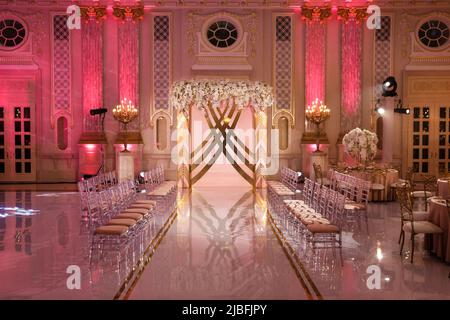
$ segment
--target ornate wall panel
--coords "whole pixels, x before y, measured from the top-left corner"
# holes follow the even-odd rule
[[[273,108],[272,123],[278,123],[277,119],[282,116],[286,116],[292,127],[295,123],[295,119],[292,89],[293,87],[293,20],[291,14],[276,14],[274,17],[274,43],[273,66],[273,84],[275,96],[275,105]]]
[[[382,84],[385,79],[392,74],[392,57],[391,34],[392,18],[389,16],[381,16],[381,29],[377,29],[375,32],[374,59],[374,97],[379,98],[382,92]]]
[[[51,119],[52,127],[54,127],[56,119],[61,116],[67,116],[72,125],[71,94],[71,56],[70,49],[71,45],[70,40],[70,33],[66,25],[67,19],[67,15],[60,14],[52,15],[52,35],[53,39],[52,44],[52,112]]]
[[[152,124],[160,116],[164,115],[169,118],[171,124],[173,123],[172,116],[172,110],[170,107],[169,102],[170,86],[172,81],[171,48],[172,44],[171,29],[171,14],[158,14],[153,15],[153,67],[152,96],[153,100],[151,116]]]

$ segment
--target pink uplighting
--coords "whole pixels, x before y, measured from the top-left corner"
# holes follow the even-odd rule
[[[138,77],[139,63],[139,36],[138,31],[139,25],[131,21],[126,21],[119,24],[119,83],[120,101],[126,97],[131,101],[139,101],[138,93],[139,85]]]
[[[342,28],[342,106],[348,115],[353,116],[359,112],[361,101],[361,59],[362,50],[361,46],[362,38],[362,26],[354,20],[351,20],[347,23],[343,23]]]
[[[89,116],[89,111],[103,106],[103,44],[102,40],[103,24],[93,20],[91,20],[83,24],[82,33],[82,48],[83,84],[83,113],[84,117]]]
[[[97,149],[97,145],[95,144],[86,144],[85,147],[88,152],[92,153]]]
[[[306,25],[306,37],[305,78],[305,87],[306,105],[310,104],[317,98],[322,101],[325,100],[325,34],[326,26],[318,21],[309,21]]]

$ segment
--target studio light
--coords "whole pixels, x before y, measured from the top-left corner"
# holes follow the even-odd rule
[[[98,108],[96,109],[92,109],[90,110],[90,114],[91,116],[100,115],[107,113],[108,110],[105,108]]]
[[[385,113],[385,109],[382,107],[377,107],[376,106],[375,111],[378,115],[383,116]]]
[[[410,113],[410,108],[406,107],[403,106],[402,101],[403,100],[399,100],[397,105],[395,109],[394,110],[395,113],[397,113],[409,115]]]
[[[390,76],[383,82],[382,87],[382,96],[385,97],[393,97],[397,96],[397,83],[395,77]]]

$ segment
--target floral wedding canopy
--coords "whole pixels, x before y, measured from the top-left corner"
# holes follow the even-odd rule
[[[216,80],[190,80],[176,82],[172,85],[170,98],[172,106],[178,110],[186,114],[190,106],[195,106],[202,110],[207,107],[210,102],[213,107],[220,107],[227,103],[233,101],[239,109],[252,106],[255,110],[262,111],[267,107],[271,107],[274,101],[272,87],[262,82],[252,81]]]

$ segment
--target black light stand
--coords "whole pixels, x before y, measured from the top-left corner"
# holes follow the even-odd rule
[[[91,116],[93,116],[98,115],[101,122],[102,137],[105,137],[104,123],[106,114],[108,110],[105,108],[99,108],[97,109],[91,109],[90,112]],[[104,172],[105,162],[105,157],[103,143],[101,145],[101,165],[96,174],[97,176],[100,172]]]

